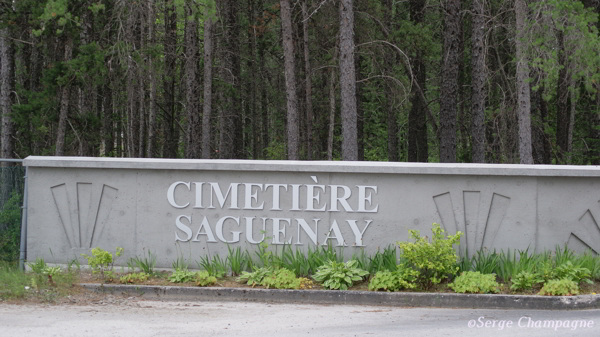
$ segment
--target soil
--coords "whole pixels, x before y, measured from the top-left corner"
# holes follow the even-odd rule
[[[17,299],[0,300],[1,303],[21,304],[44,303],[64,305],[117,305],[140,301],[144,301],[142,297],[132,296],[129,294],[120,295],[95,293],[87,290],[76,284],[81,283],[103,283],[101,275],[97,274],[93,274],[89,271],[80,271],[74,285],[68,288],[55,289],[29,290],[32,292],[25,297]],[[196,283],[181,283],[175,284],[168,281],[169,272],[159,272],[142,284],[146,285],[195,287]],[[234,277],[226,277],[220,280],[212,287],[245,288],[251,288],[252,286],[242,283],[237,282]],[[502,283],[498,293],[502,294],[534,295],[539,292],[540,288],[535,288],[531,290],[523,292],[515,292],[510,289],[509,285]],[[591,285],[584,282],[580,287],[581,294],[593,294],[600,293],[600,283],[597,282]],[[447,293],[454,293],[445,282],[434,287],[428,292]],[[353,291],[368,291],[368,281],[363,281],[355,284],[348,290]],[[315,282],[310,288],[314,290],[322,290],[324,288]],[[414,292],[424,292],[421,290],[414,290]],[[256,286],[253,288],[265,288],[260,286]],[[117,282],[107,282],[110,283],[119,283]]]

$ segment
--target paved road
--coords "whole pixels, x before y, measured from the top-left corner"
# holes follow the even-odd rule
[[[103,303],[83,306],[75,305],[16,305],[0,304],[0,336],[62,336],[131,336],[135,337],[152,336],[286,336],[437,336],[485,337],[500,336],[600,336],[600,310],[572,311],[568,312],[548,311],[404,308],[354,306],[293,305],[233,302],[170,302],[129,300],[121,303]]]

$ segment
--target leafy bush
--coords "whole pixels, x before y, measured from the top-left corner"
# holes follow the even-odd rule
[[[458,293],[497,293],[499,285],[496,281],[496,274],[482,274],[478,272],[467,271],[462,273],[453,282],[449,284],[449,287]]]
[[[132,284],[144,282],[148,280],[149,276],[150,275],[144,272],[140,272],[138,273],[133,273],[125,275],[119,278],[120,283],[127,284]]]
[[[259,268],[255,266],[253,272],[243,271],[241,275],[236,280],[239,282],[245,282],[253,287],[257,285],[261,285],[264,278],[269,274],[273,273],[273,269],[270,267],[263,267]]]
[[[388,270],[378,271],[369,283],[369,290],[374,291],[398,291],[404,289],[412,289],[416,288],[415,282],[418,276],[418,272],[410,268],[407,268],[403,265],[398,265],[396,270],[392,272]]]
[[[576,283],[580,283],[582,281],[593,285],[593,281],[589,278],[591,277],[591,273],[589,269],[575,266],[571,261],[568,261],[555,268],[555,274],[557,279],[562,279],[566,278],[571,280]]]
[[[459,243],[462,232],[458,232],[445,238],[445,231],[441,229],[439,224],[434,223],[432,228],[433,236],[431,243],[427,237],[420,237],[419,231],[415,230],[409,230],[410,235],[415,241],[414,243],[406,242],[397,242],[398,246],[402,249],[401,257],[407,261],[408,265],[419,272],[417,283],[424,288],[430,288],[433,284],[437,284],[446,279],[456,274],[458,270],[457,262],[458,257],[452,245]]]
[[[92,254],[93,255],[89,256],[85,254],[80,254],[88,261],[88,265],[93,269],[92,273],[101,273],[105,281],[112,282],[115,277],[112,271],[114,261],[113,258],[113,254],[98,247],[91,249]],[[115,254],[118,257],[122,255],[124,249],[117,246]]]
[[[299,289],[301,281],[296,276],[293,271],[283,268],[275,271],[265,276],[260,284],[267,288],[286,289]]]
[[[539,293],[539,295],[567,296],[570,296],[579,294],[579,287],[575,281],[565,278],[558,280],[551,280],[544,284],[542,288]]]
[[[368,272],[356,267],[357,261],[355,260],[351,260],[346,263],[341,262],[329,261],[319,268],[313,276],[313,279],[322,283],[325,288],[335,290],[339,289],[342,290],[346,290],[356,281],[360,281],[364,276],[368,275]]]
[[[197,272],[186,270],[188,269],[179,269],[175,271],[168,277],[169,281],[173,283],[182,283],[191,282],[195,280],[197,275]]]
[[[0,230],[0,260],[7,261],[16,261],[19,259],[20,249],[21,214],[22,195],[15,190],[12,193],[10,198],[4,203],[4,207],[0,212],[0,224],[6,226]]]
[[[511,279],[512,284],[510,288],[513,290],[525,290],[532,289],[536,284],[540,284],[545,282],[544,278],[540,274],[527,272],[528,271],[522,271]]]
[[[217,281],[216,277],[215,277],[211,275],[206,271],[202,271],[195,273],[196,275],[195,282],[196,280],[196,285],[199,286],[203,287],[215,284]]]

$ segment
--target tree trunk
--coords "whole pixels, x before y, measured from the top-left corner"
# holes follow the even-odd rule
[[[394,92],[392,86],[397,84],[385,80],[384,87],[385,98],[384,103],[384,108],[387,114],[387,153],[388,161],[398,161],[398,126],[396,110],[394,108]],[[384,34],[386,38],[389,38],[389,33],[392,28],[392,22],[393,0],[385,0],[383,5],[384,15],[384,20],[388,31]],[[396,59],[396,52],[391,53],[390,51],[386,52],[384,58],[385,70],[392,78]],[[411,161],[411,137],[410,120],[409,123],[409,161]],[[389,42],[393,43],[396,41],[391,41]]]
[[[66,83],[61,89],[60,111],[57,132],[57,137],[55,151],[55,156],[64,156],[65,152],[65,140],[67,123],[68,113],[70,102],[70,84]],[[66,62],[70,60],[72,56],[72,51],[73,43],[72,38],[68,37],[64,44],[64,61]]]
[[[336,104],[335,81],[335,68],[330,68],[329,93],[329,121],[328,126],[327,149],[327,160],[332,161],[333,159],[333,144],[335,121]]]
[[[284,68],[286,87],[287,115],[287,138],[288,160],[299,160],[299,155],[298,151],[299,145],[299,122],[297,106],[294,51],[292,25],[292,17],[290,5],[290,0],[280,0],[281,11],[282,33],[284,56]]]
[[[199,153],[200,138],[199,131],[199,119],[197,105],[197,97],[196,90],[197,80],[196,76],[197,70],[197,60],[198,44],[196,12],[194,1],[186,0],[185,5],[185,13],[186,17],[185,26],[185,43],[186,47],[185,70],[186,102],[187,127],[186,144],[186,158],[199,158]]]
[[[349,161],[358,161],[357,118],[356,87],[356,80],[354,54],[354,21],[353,0],[340,0],[340,89],[341,109],[342,131],[342,160]]]
[[[516,72],[517,84],[517,104],[519,131],[519,152],[521,164],[533,164],[531,130],[531,111],[530,88],[528,81],[529,76],[529,70],[526,57],[526,46],[523,40],[526,30],[526,18],[528,14],[528,8],[525,0],[515,0],[516,28],[516,52],[517,68]]]
[[[459,65],[460,60],[459,55],[460,11],[460,0],[446,0],[444,8],[444,43],[443,48],[444,52],[443,59],[442,78],[440,104],[440,162],[451,163],[456,161],[456,132],[457,104]]]
[[[164,45],[165,61],[164,80],[163,85],[165,106],[164,110],[165,116],[164,122],[165,138],[163,154],[165,158],[176,158],[178,147],[178,135],[175,103],[176,63],[177,18],[174,0],[165,0],[165,28]]]
[[[15,128],[12,118],[12,109],[15,86],[15,74],[14,61],[15,51],[12,39],[10,39],[11,33],[9,28],[0,29],[0,112],[2,116],[1,158],[14,158],[15,142],[14,138]]]
[[[473,0],[472,9],[472,100],[471,125],[472,133],[472,162],[477,163],[485,163],[485,158],[485,84],[486,80],[485,65],[485,58],[486,52],[484,43],[485,33],[484,0]]]
[[[427,103],[424,99],[424,95],[421,90],[424,92],[426,88],[426,66],[423,60],[423,50],[418,46],[414,57],[411,58],[413,82],[411,89],[411,107],[408,118],[408,162],[428,162],[428,144],[426,118]],[[413,24],[418,27],[423,23],[426,2],[419,0],[410,0],[410,13]]]
[[[211,124],[212,102],[212,62],[213,48],[212,25],[212,19],[209,15],[208,7],[205,11],[204,32],[204,91],[203,93],[204,97],[202,123],[202,159],[211,159]]]
[[[564,33],[560,30],[556,30],[557,38],[558,60],[560,69],[558,74],[557,95],[556,134],[556,142],[558,146],[558,157],[562,163],[565,163],[566,155],[569,151],[569,141],[568,137],[570,120],[569,115],[569,93],[568,89],[569,85],[568,74],[567,67],[568,69],[564,38]]]
[[[311,71],[309,47],[309,38],[308,25],[309,15],[307,7],[307,2],[310,0],[304,0],[302,3],[303,23],[304,54],[305,64],[305,80],[306,102],[306,119],[307,123],[306,134],[306,138],[307,160],[313,160],[313,137],[312,133],[313,123],[312,91]]]
[[[154,66],[154,59],[153,55],[148,55],[148,76],[149,88],[148,111],[147,149],[147,157],[152,158],[157,157],[156,148],[156,76]],[[147,22],[149,43],[153,46],[156,44],[155,37],[155,31],[154,27],[156,18],[154,8],[155,4],[155,0],[150,0],[147,2],[148,10],[148,18]]]

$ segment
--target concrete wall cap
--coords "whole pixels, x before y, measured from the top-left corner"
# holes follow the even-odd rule
[[[388,162],[328,161],[235,160],[213,159],[172,159],[138,158],[75,157],[28,156],[24,161],[24,166],[31,167],[76,168],[103,169],[168,170],[193,170],[287,172],[321,172],[344,173],[397,174],[444,175],[521,176],[566,177],[600,177],[600,166],[542,165],[496,164],[431,163]]]

